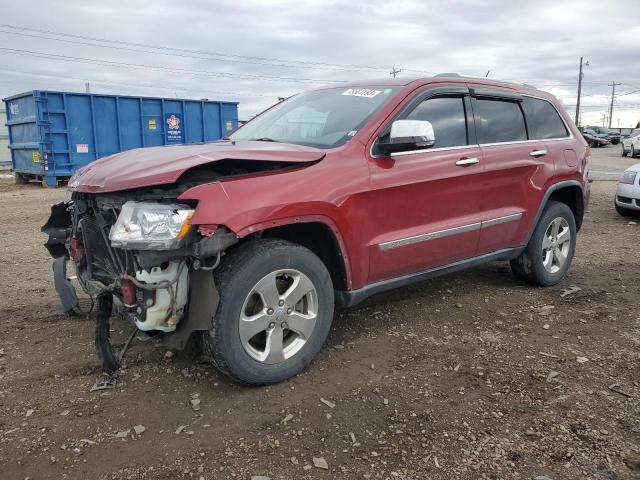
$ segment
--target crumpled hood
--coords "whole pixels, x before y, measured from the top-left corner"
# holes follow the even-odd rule
[[[211,143],[187,145],[155,147],[130,150],[99,159],[78,171],[69,181],[69,190],[90,193],[111,192],[164,184],[175,183],[183,173],[194,167],[222,160],[242,160],[284,162],[312,162],[320,160],[325,156],[325,152],[316,148],[284,143],[253,141],[220,141]]]

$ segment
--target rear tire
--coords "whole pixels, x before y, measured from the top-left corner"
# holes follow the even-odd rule
[[[576,236],[576,225],[573,213],[566,204],[555,201],[549,201],[545,208],[541,217],[535,228],[530,240],[522,254],[511,262],[511,267],[515,277],[537,286],[551,286],[556,284],[564,278],[571,264],[575,252]]]
[[[310,250],[294,243],[275,239],[265,239],[248,242],[237,247],[228,254],[219,268],[213,272],[220,299],[211,330],[202,334],[204,352],[217,368],[236,382],[247,385],[265,385],[280,382],[294,376],[303,370],[321,349],[329,333],[334,311],[334,291],[330,275],[324,263]]]

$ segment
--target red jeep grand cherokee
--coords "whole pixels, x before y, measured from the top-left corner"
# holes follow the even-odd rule
[[[201,332],[204,348],[217,368],[240,383],[265,384],[282,381],[300,372],[320,350],[329,332],[335,305],[352,306],[375,293],[489,261],[510,260],[515,277],[542,287],[558,283],[569,269],[589,195],[587,168],[590,149],[555,97],[525,85],[451,76],[411,80],[384,80],[321,89],[296,95],[270,108],[221,142],[132,150],[101,159],[78,172],[69,182],[70,199],[52,208],[52,216],[43,230],[51,235],[47,245],[53,256],[57,289],[67,312],[77,308],[78,300],[66,277],[66,261],[71,258],[83,289],[97,299],[96,346],[106,372],[120,366],[109,339],[109,320],[113,304],[141,331],[161,331],[168,348],[183,348],[192,333]]]

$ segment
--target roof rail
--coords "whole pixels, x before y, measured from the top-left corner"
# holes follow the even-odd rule
[[[461,75],[457,73],[453,73],[440,73],[433,76],[435,77],[461,77]]]

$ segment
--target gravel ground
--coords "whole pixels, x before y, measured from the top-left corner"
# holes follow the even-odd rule
[[[547,289],[531,288],[513,279],[506,263],[494,263],[371,298],[360,307],[337,313],[327,346],[310,368],[292,380],[267,388],[243,388],[230,383],[193,351],[169,357],[154,341],[134,340],[124,359],[126,364],[114,389],[89,392],[101,373],[93,348],[93,322],[63,315],[52,287],[51,269],[39,229],[48,216],[49,205],[61,199],[64,191],[0,184],[0,449],[1,479],[249,479],[260,474],[274,479],[370,478],[401,479],[640,479],[640,338],[639,225],[616,215],[612,203],[614,182],[594,182],[591,208],[578,241],[577,255],[569,277],[560,285]],[[123,321],[114,321],[114,336],[122,342],[132,330]]]

